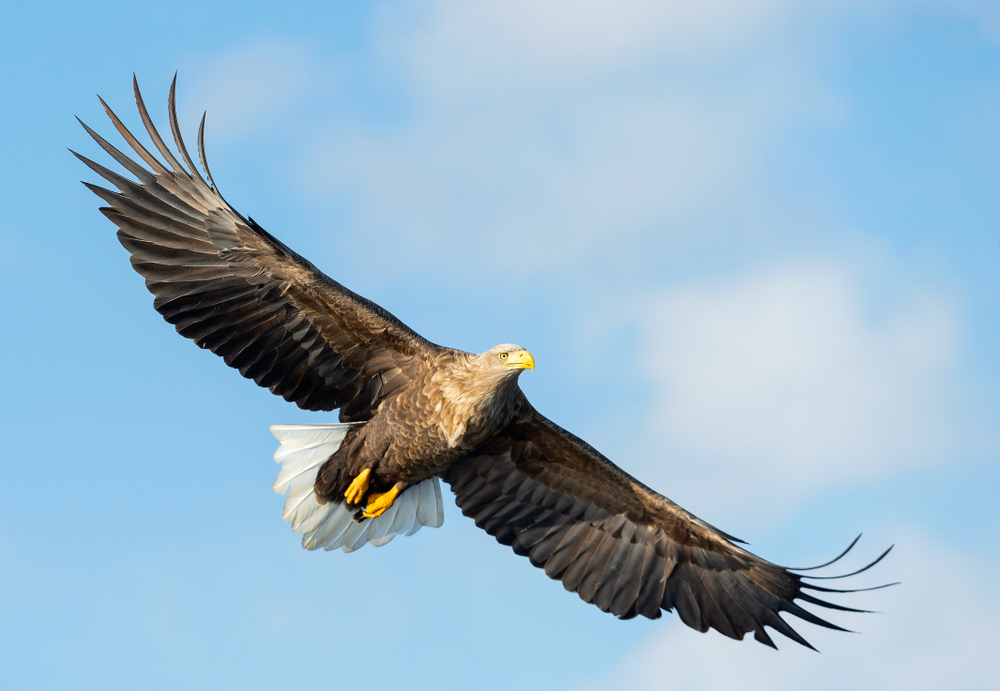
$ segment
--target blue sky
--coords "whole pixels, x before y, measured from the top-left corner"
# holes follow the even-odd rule
[[[930,688],[997,685],[1000,602],[991,583],[1000,552],[1000,396],[1000,6],[994,2],[590,2],[299,3],[293,8],[242,3],[22,4],[6,9],[0,48],[4,271],[0,273],[7,487],[0,509],[0,683],[6,688],[267,688],[389,680],[414,688],[686,688]],[[163,125],[169,80],[179,70],[178,106],[189,142],[205,109],[212,171],[227,199],[339,281],[382,305],[433,341],[478,352],[505,341],[526,346],[539,365],[521,384],[536,407],[658,490],[780,564],[823,562],[864,531],[853,565],[895,542],[893,555],[857,585],[902,580],[898,588],[855,596],[848,603],[883,613],[834,617],[860,636],[799,627],[821,655],[785,643],[780,651],[686,629],[676,617],[621,623],[583,603],[464,519],[447,498],[444,527],[351,554],[305,552],[280,517],[270,423],[326,421],[271,396],[181,338],[163,322],[82,180],[97,181],[65,148],[108,162],[72,116],[112,138],[95,93],[138,129],[130,89],[135,70],[155,120]]]

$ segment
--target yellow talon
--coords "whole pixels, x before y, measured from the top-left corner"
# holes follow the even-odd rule
[[[379,494],[373,494],[369,496],[369,502],[363,513],[363,517],[372,518],[379,516],[392,506],[400,492],[395,486],[387,492]]]
[[[369,478],[371,470],[366,468],[354,478],[350,485],[345,492],[345,496],[348,503],[353,504],[360,504],[369,486]]]

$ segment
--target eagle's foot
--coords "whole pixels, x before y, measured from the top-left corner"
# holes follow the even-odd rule
[[[401,492],[395,485],[388,492],[368,495],[369,502],[362,515],[367,518],[374,518],[379,516],[392,506],[395,500]]]
[[[369,486],[369,477],[371,473],[370,469],[366,468],[354,478],[345,492],[345,497],[348,504],[360,504]]]

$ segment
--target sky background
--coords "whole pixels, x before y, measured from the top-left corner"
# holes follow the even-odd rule
[[[1000,562],[1000,162],[1000,3],[972,0],[588,2],[464,2],[132,3],[13,3],[0,27],[0,186],[2,411],[5,481],[0,510],[0,686],[13,689],[340,688],[357,684],[437,688],[588,690],[623,688],[923,689],[1000,687],[1000,600],[992,583]],[[776,638],[780,651],[690,630],[676,618],[621,622],[583,603],[463,518],[447,495],[445,526],[351,554],[306,552],[281,518],[270,423],[330,421],[277,399],[177,335],[158,315],[93,195],[77,181],[98,181],[66,148],[113,166],[72,117],[119,141],[94,95],[99,92],[135,132],[141,128],[130,94],[133,70],[163,130],[169,81],[178,70],[178,108],[188,142],[207,108],[207,149],[214,176],[229,201],[345,285],[382,305],[432,341],[476,352],[510,341],[530,349],[539,366],[520,380],[534,406],[650,485],[778,564],[825,562],[863,532],[849,569],[895,544],[891,557],[852,584],[903,583],[841,601],[882,613],[830,616],[859,635],[796,626],[822,653]]]

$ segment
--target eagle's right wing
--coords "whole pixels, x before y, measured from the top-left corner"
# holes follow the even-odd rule
[[[146,150],[104,103],[104,108],[120,134],[149,169],[129,158],[84,124],[85,129],[119,164],[137,178],[137,183],[75,153],[84,163],[115,186],[119,192],[84,183],[109,205],[100,210],[119,228],[118,238],[131,254],[131,262],[155,297],[154,307],[182,335],[217,354],[246,377],[306,410],[341,410],[342,421],[366,420],[381,400],[409,383],[412,373],[441,348],[425,340],[385,310],[330,279],[251,220],[240,215],[220,195],[208,169],[204,151],[204,117],[199,132],[198,150],[208,181],[200,176],[181,139],[174,103],[176,76],[169,95],[169,119],[176,146],[187,167],[178,161],[155,130],[134,79],[135,98],[147,132],[170,169]]]

